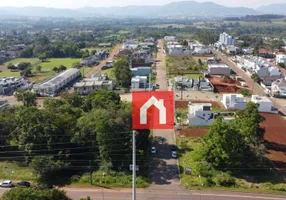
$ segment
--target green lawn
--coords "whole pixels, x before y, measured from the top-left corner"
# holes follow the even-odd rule
[[[0,162],[0,179],[19,180],[25,180],[32,181],[36,179],[35,175],[31,172],[31,170],[29,167],[21,166],[16,162],[9,162],[5,161],[7,162]]]
[[[39,65],[43,66],[42,67],[42,71],[53,71],[51,70],[55,67],[60,67],[58,66],[63,65],[67,67],[67,68],[71,68],[73,63],[78,62],[82,59],[76,58],[52,58],[50,59],[49,59],[45,62],[40,63]]]
[[[41,63],[39,59],[37,58],[18,58],[14,59],[5,63],[4,65],[6,66],[10,63],[15,64],[17,64],[21,62],[29,62],[33,65]]]
[[[0,73],[0,77],[20,77],[20,72],[12,72],[9,70],[5,70],[1,72]]]
[[[98,73],[101,74],[107,74],[109,78],[115,78],[112,72],[113,69],[111,68],[109,69],[103,70],[100,72]]]

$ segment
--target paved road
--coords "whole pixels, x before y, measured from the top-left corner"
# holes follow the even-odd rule
[[[153,145],[156,147],[157,151],[156,155],[151,163],[153,164],[150,167],[150,173],[149,175],[150,185],[149,189],[154,190],[158,190],[158,195],[160,192],[160,190],[168,191],[169,190],[176,190],[181,191],[179,178],[178,173],[177,159],[173,159],[171,155],[171,146],[169,145],[175,144],[175,136],[173,130],[153,130]],[[165,55],[162,50],[163,48],[163,42],[159,41],[158,45],[161,47],[157,55],[157,59],[158,61],[156,65],[157,76],[156,77],[156,83],[160,85],[159,91],[168,91],[167,77],[166,72]]]
[[[107,61],[111,61],[115,58],[114,57],[118,52],[122,46],[122,44],[117,44],[119,45],[116,45],[110,54],[109,58],[106,60],[101,61],[99,65],[95,67],[93,67],[93,69],[86,74],[85,77],[90,78],[92,75],[97,73],[101,71],[101,68],[105,65]]]
[[[235,64],[229,60],[229,57],[225,55],[218,51],[215,51],[216,55],[225,63],[230,66],[230,68],[240,76],[246,81],[246,83],[253,92],[253,93],[261,96],[265,96],[266,95],[263,88],[258,84],[253,81],[250,76],[249,76],[240,68]],[[286,115],[286,109],[284,105],[280,103],[280,101],[275,98],[270,98],[272,101],[274,106],[284,115]]]

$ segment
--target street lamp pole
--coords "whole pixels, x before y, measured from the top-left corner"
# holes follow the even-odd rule
[[[133,167],[132,165],[133,173],[132,179],[133,181],[132,200],[136,200],[136,132],[135,129],[132,133],[133,139]]]

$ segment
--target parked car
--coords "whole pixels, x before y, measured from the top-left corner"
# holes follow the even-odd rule
[[[44,190],[48,189],[52,189],[55,187],[53,185],[49,184],[40,184],[34,187],[37,189]]]
[[[152,147],[151,152],[153,154],[157,153],[156,152],[156,148],[154,147]]]
[[[21,186],[30,187],[31,186],[30,182],[26,181],[21,181],[17,183],[16,186],[16,187]]]
[[[176,151],[172,151],[172,158],[177,158],[177,156],[178,156]]]
[[[2,187],[10,188],[13,187],[13,184],[11,180],[6,180],[0,183],[1,188]]]

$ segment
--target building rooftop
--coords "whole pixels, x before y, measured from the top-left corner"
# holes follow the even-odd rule
[[[220,63],[216,64],[210,64],[209,63],[208,68],[229,68],[228,65]]]
[[[252,95],[252,97],[251,101],[255,102],[256,103],[268,102],[272,102],[270,99],[264,96]]]

